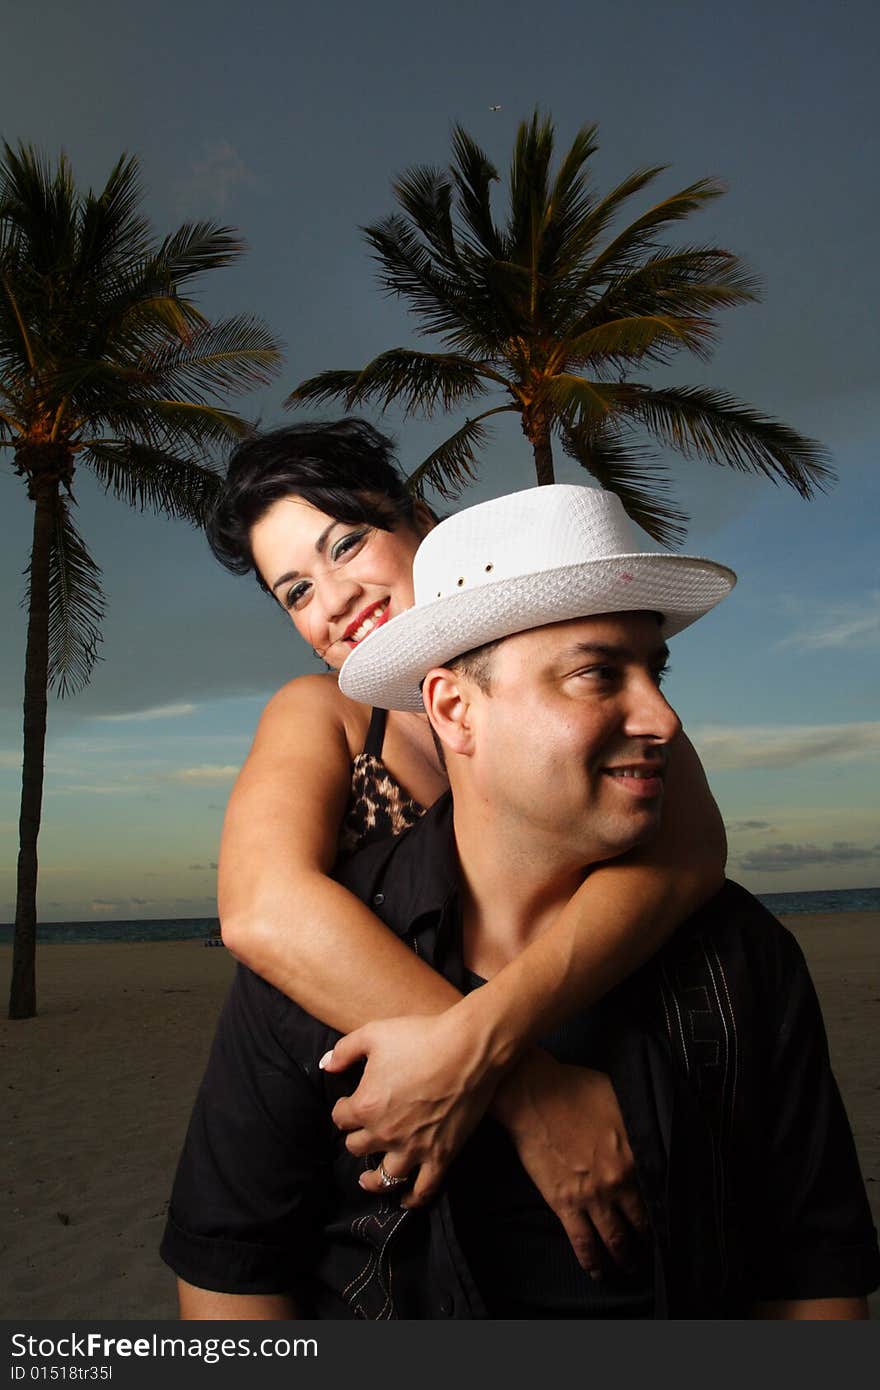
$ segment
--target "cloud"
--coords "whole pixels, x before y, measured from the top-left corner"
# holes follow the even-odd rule
[[[173,718],[187,717],[193,714],[198,707],[192,703],[178,703],[156,706],[139,710],[125,712],[94,715],[89,717],[95,722],[110,723],[145,722]]]
[[[167,775],[169,780],[196,785],[229,784],[237,777],[241,767],[235,765],[204,765],[179,769]]]
[[[744,819],[730,823],[727,828],[732,833],[771,829],[771,823],[761,820]]]
[[[105,900],[95,899],[90,904],[90,910],[94,912],[111,912],[117,910],[118,904],[114,902],[110,902]]]
[[[861,601],[845,604],[815,605],[800,630],[784,639],[779,645],[783,647],[796,647],[804,651],[835,649],[872,649],[880,645],[880,590],[874,590]]]
[[[182,190],[183,201],[188,207],[201,210],[208,208],[219,214],[226,210],[235,192],[239,187],[256,185],[257,181],[242,159],[235,147],[226,140],[205,143],[203,158],[193,163],[190,174]]]
[[[838,865],[864,861],[880,857],[880,845],[860,846],[850,842],[838,841],[829,846],[819,846],[812,844],[779,843],[748,851],[738,859],[739,865],[746,870],[769,872],[783,872],[815,865]]]
[[[708,725],[689,732],[705,766],[713,770],[736,769],[780,769],[822,759],[845,762],[877,757],[880,753],[880,721],[834,725],[722,726]]]

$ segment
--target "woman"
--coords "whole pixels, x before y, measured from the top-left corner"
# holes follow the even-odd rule
[[[721,886],[724,860],[724,831],[695,754],[685,739],[672,762],[662,832],[653,845],[593,871],[553,926],[479,990],[463,998],[384,927],[377,917],[329,876],[342,844],[346,851],[380,833],[398,833],[448,788],[425,716],[398,712],[376,715],[342,696],[333,673],[374,628],[412,604],[412,557],[434,518],[424,504],[412,501],[392,463],[389,442],[363,421],[345,420],[334,424],[282,429],[247,442],[236,451],[209,535],[214,554],[233,572],[253,572],[332,671],[291,681],[270,701],[231,798],[220,848],[219,904],[224,940],[237,957],[308,1010],[346,1034],[323,1064],[338,1071],[365,1055],[369,1060],[359,1090],[333,1112],[353,1153],[385,1153],[379,1169],[364,1176],[364,1187],[388,1186],[419,1169],[405,1205],[418,1205],[435,1191],[448,1162],[488,1106],[506,1124],[533,1179],[562,1221],[584,1267],[598,1267],[595,1230],[612,1251],[623,1245],[625,1222],[645,1224],[632,1180],[631,1157],[607,1078],[575,1068],[559,1068],[530,1046],[570,1013],[594,1002],[652,954],[681,921]]]

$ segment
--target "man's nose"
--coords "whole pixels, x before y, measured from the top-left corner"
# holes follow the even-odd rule
[[[628,736],[650,739],[659,744],[669,744],[681,730],[681,721],[652,677],[646,675],[636,682],[631,692],[625,730]]]

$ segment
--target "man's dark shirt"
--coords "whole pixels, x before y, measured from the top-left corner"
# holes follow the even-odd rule
[[[559,1058],[603,1066],[612,1079],[628,1132],[653,1230],[653,1277],[621,1290],[619,1316],[645,1315],[638,1295],[653,1284],[654,1317],[738,1317],[756,1300],[844,1297],[865,1294],[880,1280],[880,1260],[850,1131],[833,1076],[816,995],[795,939],[741,887],[730,883],[683,927],[656,958],[553,1040]],[[184,1280],[198,1287],[243,1294],[294,1292],[308,1314],[326,1318],[413,1318],[509,1316],[516,1289],[506,1291],[499,1311],[494,1289],[480,1288],[462,1249],[481,1250],[479,1174],[506,1160],[519,1171],[513,1185],[530,1183],[497,1125],[485,1119],[455,1164],[444,1191],[427,1211],[404,1212],[395,1198],[364,1193],[356,1182],[367,1162],[349,1154],[329,1115],[338,1097],[354,1090],[358,1077],[319,1072],[316,1062],[339,1036],[254,974],[239,966],[218,1030],[177,1173],[161,1255]],[[359,852],[336,875],[424,958],[461,989],[468,985],[462,961],[451,801],[447,795],[407,833]],[[615,1316],[612,1290],[581,1316]],[[537,1279],[523,1294],[532,1317]]]

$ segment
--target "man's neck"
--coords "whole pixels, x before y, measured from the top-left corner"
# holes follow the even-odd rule
[[[500,816],[469,812],[468,807],[455,804],[453,820],[461,883],[464,965],[488,979],[548,928],[583,882],[584,866],[558,845],[541,844],[517,827],[509,827]]]

